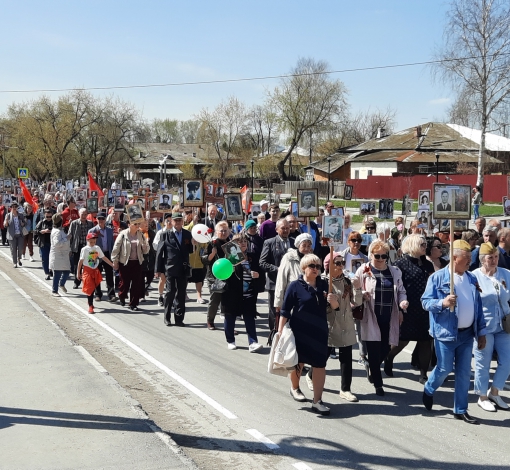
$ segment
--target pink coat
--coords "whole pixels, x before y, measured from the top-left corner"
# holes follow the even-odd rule
[[[375,277],[369,272],[364,272],[369,263],[365,263],[356,271],[356,275],[360,281],[362,286],[362,292],[370,293],[371,297],[370,301],[364,301],[364,313],[363,318],[360,323],[361,327],[361,339],[364,341],[381,341],[381,335],[377,320],[374,311],[376,281]],[[398,305],[403,301],[407,300],[406,291],[403,285],[402,278],[402,274],[399,268],[392,266],[388,266],[393,278],[394,288],[394,299],[390,322],[389,341],[390,345],[398,345],[399,341],[399,328],[400,324],[399,319],[400,318]]]

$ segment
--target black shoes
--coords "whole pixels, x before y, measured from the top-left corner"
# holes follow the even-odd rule
[[[129,306],[129,309],[132,311],[140,311],[140,309],[136,306]]]
[[[433,403],[433,396],[428,395],[424,390],[422,400],[424,405],[426,409],[430,411],[432,409]]]
[[[120,305],[124,307],[125,305],[125,299],[119,298]]]
[[[164,322],[166,326],[172,326],[172,324],[171,320],[167,320],[165,317]]]
[[[384,362],[384,371],[387,377],[394,377],[393,370],[392,372],[393,366],[393,361],[388,359],[387,358]]]
[[[184,327],[187,325],[182,321],[180,322],[176,322],[175,325],[179,327]]]
[[[477,420],[469,415],[466,411],[465,413],[455,413],[453,414],[455,419],[462,420],[467,423],[470,424],[479,424]]]
[[[158,301],[158,305],[161,307],[165,306],[164,305],[164,300],[163,296],[160,295]]]
[[[377,387],[375,390],[377,396],[384,396],[385,394],[383,387]]]

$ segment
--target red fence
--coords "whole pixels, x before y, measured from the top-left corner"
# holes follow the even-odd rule
[[[402,199],[403,195],[409,194],[412,199],[417,199],[419,190],[428,189],[432,190],[432,186],[436,181],[435,173],[431,178],[426,175],[404,176],[393,177],[389,176],[371,176],[366,179],[348,179],[345,184],[353,186],[353,199],[379,199],[383,198],[398,199]],[[507,175],[486,175],[484,179],[483,198],[484,202],[502,202],[502,197],[508,195],[507,182]],[[476,175],[439,175],[439,183],[454,184],[468,184],[472,186],[476,185]]]

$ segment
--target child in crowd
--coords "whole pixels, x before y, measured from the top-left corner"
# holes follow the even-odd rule
[[[105,262],[113,268],[113,263],[109,259],[105,257],[101,248],[96,245],[96,240],[98,236],[97,232],[93,233],[88,233],[86,237],[87,245],[81,249],[79,262],[77,270],[77,276],[78,280],[83,280],[83,284],[82,291],[87,295],[89,308],[88,313],[93,314],[94,312],[93,298],[96,287],[99,286],[102,280],[102,276],[98,268],[99,264],[101,260]]]

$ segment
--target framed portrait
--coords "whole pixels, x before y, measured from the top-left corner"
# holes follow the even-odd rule
[[[57,189],[56,186],[55,182],[48,182],[47,185],[47,192],[52,193],[56,192]]]
[[[122,196],[115,196],[114,201],[114,210],[117,211],[124,211],[125,207],[125,198]]]
[[[361,245],[364,246],[368,246],[376,239],[377,235],[376,234],[372,234],[364,233],[360,235],[362,236],[362,241]]]
[[[329,238],[331,243],[343,243],[343,229],[344,221],[343,217],[337,216],[323,216],[323,237]]]
[[[292,201],[291,204],[291,213],[296,217],[297,221],[302,222],[306,221],[304,217],[299,217],[298,212],[298,202],[296,201]]]
[[[424,210],[419,209],[416,215],[416,219],[422,224],[425,224],[425,228],[428,228],[429,224],[429,210],[426,209]]]
[[[56,186],[57,190],[59,190],[60,191],[62,187],[62,179],[57,179],[56,182]]]
[[[159,195],[159,199],[158,206],[159,210],[163,212],[167,212],[171,211],[172,207],[172,198],[173,198],[172,194],[168,193],[162,193]]]
[[[261,208],[260,204],[257,204],[253,203],[251,207],[251,214],[253,219],[256,219],[260,212],[261,212]]]
[[[12,187],[12,184],[11,179],[4,179],[4,189],[8,192],[10,192]]]
[[[224,195],[224,204],[226,219],[229,220],[243,220],[243,215],[241,201],[241,193],[228,193]]]
[[[206,197],[215,197],[216,191],[216,186],[218,185],[211,183],[206,183],[205,188],[206,194],[205,192]]]
[[[136,193],[138,193],[140,189],[140,181],[138,180],[133,180],[132,183],[132,188],[133,196]]]
[[[469,224],[469,220],[453,219],[454,226],[453,227],[454,231],[464,231],[468,229]],[[450,231],[450,219],[441,219],[439,222],[439,231]]]
[[[376,214],[376,210],[377,204],[375,201],[369,201],[367,202],[361,202],[360,205],[360,215],[374,215]]]
[[[430,197],[430,190],[419,190],[418,193],[418,205],[421,206],[429,206],[431,198]]]
[[[224,194],[226,190],[226,187],[223,185],[214,185],[215,189],[215,197],[219,197],[219,198],[223,197]]]
[[[94,198],[88,198],[86,201],[86,208],[89,213],[97,213],[98,211],[98,198],[96,197]]]
[[[357,269],[362,266],[362,265],[364,262],[362,258],[351,258],[351,265],[350,267],[346,266],[346,269],[349,269],[352,273],[356,273]]]
[[[246,258],[241,249],[238,243],[234,241],[223,244],[222,248],[225,254],[225,258],[231,262],[234,266],[240,263],[246,259]]]
[[[301,217],[316,217],[319,215],[318,198],[318,188],[309,188],[305,189],[297,189],[298,215]]]
[[[22,190],[20,186],[16,186],[15,189],[14,193],[18,196],[21,196],[22,194]]]
[[[183,192],[184,196],[183,201],[183,207],[202,207],[204,204],[204,195],[203,180],[199,179],[195,179],[191,180],[183,180]]]
[[[4,187],[4,180],[2,179],[0,179],[0,191],[3,191]]]
[[[152,212],[159,211],[159,197],[152,197],[148,198],[148,210]]]
[[[146,204],[147,198],[139,196],[134,196],[135,204],[139,204],[142,208],[144,211],[146,208]]]
[[[73,188],[74,188],[74,184],[73,180],[66,180],[65,183],[65,188],[68,192],[72,192]]]
[[[76,189],[75,192],[76,203],[78,204],[85,205],[87,197],[87,190],[80,189]]]
[[[505,195],[502,199],[503,211],[503,215],[506,216],[510,216],[510,199],[506,196]]]
[[[96,190],[89,190],[89,198],[98,198],[98,191]]]
[[[433,219],[454,219],[469,220],[471,215],[471,185],[454,185],[435,183],[433,185],[434,196],[433,213]]]
[[[345,185],[344,190],[344,199],[346,200],[350,200],[352,199],[353,187],[352,185]]]
[[[127,206],[126,205],[126,210],[128,218],[131,224],[132,223],[136,223],[141,222],[144,218],[143,213],[143,209],[140,204],[136,203],[135,204],[131,204]]]
[[[330,215],[335,216],[343,217],[344,215],[344,208],[342,207],[337,208],[332,209],[331,208]]]

